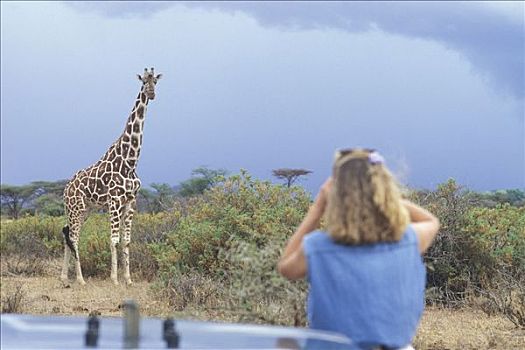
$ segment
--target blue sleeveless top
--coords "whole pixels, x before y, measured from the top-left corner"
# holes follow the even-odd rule
[[[303,245],[307,262],[307,276],[309,284],[308,309],[309,324],[311,328],[338,332],[346,335],[356,344],[364,346],[375,345],[382,345],[394,348],[406,346],[411,343],[424,308],[424,297],[426,273],[418,247],[417,237],[410,224],[399,242],[364,245],[345,245],[334,242],[327,233],[316,231],[304,237]]]

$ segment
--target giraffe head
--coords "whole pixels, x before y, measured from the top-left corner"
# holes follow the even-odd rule
[[[155,76],[154,72],[154,68],[152,67],[150,73],[147,68],[144,69],[144,73],[142,77],[140,74],[137,74],[138,78],[143,84],[143,90],[148,98],[153,101],[155,97],[155,87],[158,81],[162,76],[162,74],[159,74]]]

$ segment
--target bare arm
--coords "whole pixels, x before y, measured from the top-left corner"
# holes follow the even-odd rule
[[[429,248],[438,232],[440,225],[439,220],[431,213],[425,209],[407,200],[403,200],[402,203],[408,210],[412,224],[418,238],[418,244],[420,253],[423,254]]]
[[[318,228],[326,206],[326,199],[328,191],[331,186],[331,177],[323,185],[319,193],[314,202],[310,207],[304,219],[288,242],[278,264],[278,271],[285,277],[292,279],[298,279],[304,277],[306,274],[306,259],[304,253],[302,242],[304,236]]]

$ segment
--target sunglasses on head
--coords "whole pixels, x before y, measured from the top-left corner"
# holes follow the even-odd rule
[[[336,150],[335,160],[337,161],[343,157],[353,153],[354,152],[358,151],[368,153],[368,159],[371,164],[384,163],[384,158],[377,151],[377,150],[369,148],[347,148],[345,149],[340,149]]]
[[[365,152],[370,154],[376,152],[376,150],[375,149],[367,148],[346,148],[344,149],[337,149],[336,152],[336,159],[338,159],[344,156],[348,155],[357,151],[360,151]]]

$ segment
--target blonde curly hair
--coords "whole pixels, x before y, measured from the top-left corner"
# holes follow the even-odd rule
[[[394,177],[383,163],[373,157],[380,157],[375,151],[364,149],[355,149],[336,152],[333,170],[333,182],[331,190],[328,195],[327,206],[325,214],[327,231],[334,240],[341,243],[353,245],[368,244],[380,242],[391,242],[400,240],[409,222],[409,216],[407,210],[401,203],[402,198],[400,189]]]

